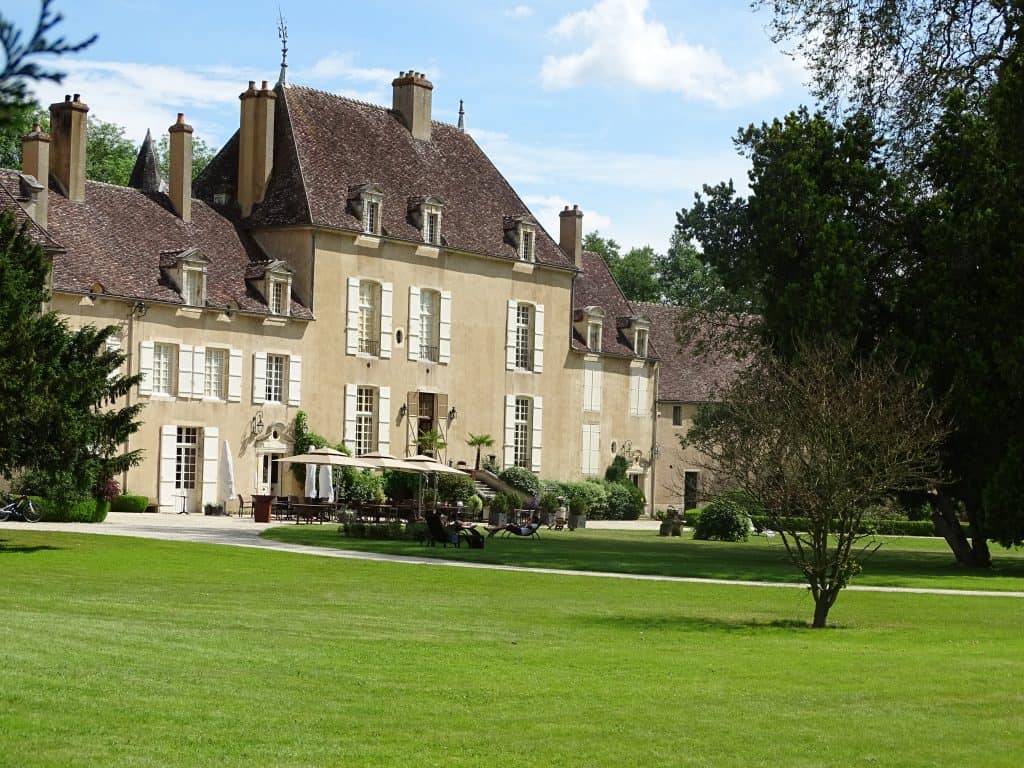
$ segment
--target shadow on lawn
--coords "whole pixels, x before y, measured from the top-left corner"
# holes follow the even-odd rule
[[[0,554],[18,554],[33,553],[41,551],[56,551],[62,548],[49,545],[37,545],[33,546],[21,545],[8,545],[8,539],[0,539]]]
[[[778,619],[769,621],[751,618],[734,617],[671,615],[661,615],[613,616],[589,616],[580,618],[579,622],[629,632],[652,632],[670,630],[681,630],[739,632],[749,633],[759,631],[786,629],[811,630],[811,622],[791,619]]]

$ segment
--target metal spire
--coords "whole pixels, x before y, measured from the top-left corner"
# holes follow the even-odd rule
[[[460,104],[458,116],[458,126],[457,126],[460,131],[465,131],[465,119],[464,121],[465,114],[463,106],[463,101],[464,100],[460,99]]]
[[[286,73],[287,67],[287,26],[279,7],[279,14],[278,35],[282,45],[282,55],[281,68],[277,85],[283,86],[287,85]]]

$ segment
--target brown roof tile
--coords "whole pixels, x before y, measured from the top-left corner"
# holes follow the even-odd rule
[[[368,182],[381,186],[384,195],[382,229],[386,237],[422,243],[421,231],[410,221],[408,199],[432,194],[444,199],[442,234],[444,244],[454,249],[515,260],[516,250],[505,239],[503,223],[507,216],[531,216],[527,207],[470,136],[451,125],[433,121],[431,141],[417,141],[390,110],[304,87],[277,88],[275,116],[275,164],[264,201],[255,208],[247,223],[255,227],[306,224],[359,232],[362,228],[348,204],[348,189]],[[237,176],[237,133],[196,182],[197,194],[209,200],[216,192],[229,192],[233,198]],[[537,262],[572,270],[572,261],[539,225],[535,246]]]
[[[602,329],[602,354],[617,356],[634,357],[632,339],[626,335],[624,328],[620,327],[620,319],[631,317],[644,312],[635,312],[611,274],[606,264],[599,254],[588,251],[582,251],[582,271],[577,275],[574,285],[573,308],[579,310],[588,306],[600,306],[605,313]],[[589,351],[585,340],[574,330],[572,344],[574,350],[584,352]],[[658,350],[651,335],[648,346],[648,358],[656,358]]]
[[[682,349],[676,339],[676,329],[680,318],[681,308],[674,306],[633,301],[634,308],[652,320],[651,339],[657,346],[661,360],[658,397],[659,402],[706,402],[714,399],[715,392],[722,387],[728,385],[743,366],[742,362],[733,357],[717,352],[700,355],[695,354],[693,343]]]
[[[19,173],[15,171],[0,170],[0,209],[12,212],[18,225],[26,224],[28,236],[36,243],[40,245],[48,252],[60,251],[62,247],[53,237],[35,223],[28,215],[18,201],[21,195]]]

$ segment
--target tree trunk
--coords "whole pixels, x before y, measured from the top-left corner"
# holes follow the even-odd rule
[[[477,446],[475,466],[475,471],[479,471],[480,469],[481,451],[481,447]]]
[[[822,628],[826,627],[827,617],[835,598],[830,597],[826,591],[822,591],[815,599],[815,604],[812,628]]]
[[[970,526],[972,546],[972,564],[976,567],[991,567],[991,556],[988,545],[987,540],[982,527],[977,519],[977,515],[973,508],[969,506],[967,514]]]
[[[970,545],[954,512],[950,498],[941,492],[933,502],[932,520],[938,533],[944,537],[956,558],[958,564],[968,566],[974,566],[974,555]]]

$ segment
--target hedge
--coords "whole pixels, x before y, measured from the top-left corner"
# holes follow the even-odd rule
[[[357,538],[387,540],[422,540],[425,536],[426,527],[425,523],[413,523],[405,524],[399,521],[393,521],[382,523],[348,522],[342,524],[339,528],[339,534],[351,538]]]
[[[113,500],[110,507],[111,511],[139,513],[145,512],[149,504],[149,500],[148,496],[123,494]]]
[[[47,522],[81,522],[85,523],[102,522],[106,517],[109,507],[109,503],[99,503],[96,499],[88,498],[64,507],[58,507],[55,502],[41,497],[31,496],[32,503],[41,516],[41,520]]]

